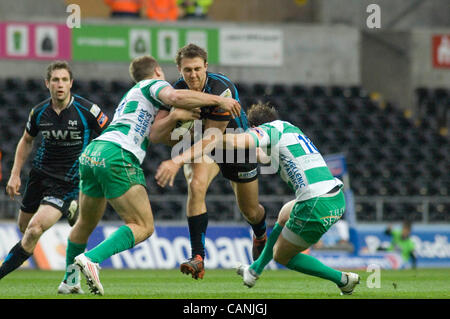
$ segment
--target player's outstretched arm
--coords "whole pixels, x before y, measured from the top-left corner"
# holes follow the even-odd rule
[[[164,161],[160,164],[157,170],[155,177],[157,184],[161,187],[165,187],[168,183],[172,188],[175,177],[177,173],[182,166],[186,163],[191,163],[205,154],[211,152],[216,145],[220,145],[222,142],[222,133],[219,129],[215,128],[216,129],[209,130],[209,134],[205,134],[205,136],[199,141],[194,144],[188,149],[182,153],[176,156],[171,159]]]
[[[179,108],[175,108],[174,110],[170,112],[165,110],[160,110],[157,114],[154,122],[152,125],[149,138],[152,143],[163,143],[172,146],[178,142],[178,140],[171,140],[171,134],[176,125],[178,121],[184,121],[195,120],[200,119],[200,109],[196,108],[196,109],[187,110]]]
[[[205,137],[193,145],[187,150],[171,159],[162,162],[158,168],[155,178],[160,187],[164,187],[168,184],[172,186],[177,173],[182,166],[186,163],[191,163],[205,154],[207,154],[215,148],[220,145],[227,149],[244,148],[251,148],[255,147],[255,142],[251,135],[246,133],[236,134],[228,134],[222,135],[220,130],[217,127],[216,130],[209,131],[209,134],[205,134]]]
[[[200,107],[209,106],[218,106],[223,109],[231,113],[234,118],[240,115],[241,106],[240,106],[239,102],[232,98],[228,98],[210,94],[189,90],[180,89],[180,90],[167,86],[162,89],[159,93],[158,98],[163,102],[168,105],[180,108],[189,109]]]
[[[14,196],[20,195],[19,188],[20,190],[21,182],[20,176],[22,168],[24,164],[32,150],[33,146],[34,137],[33,137],[25,131],[19,142],[16,148],[15,158],[13,166],[11,170],[11,174],[6,187],[6,191],[10,198],[14,200]]]

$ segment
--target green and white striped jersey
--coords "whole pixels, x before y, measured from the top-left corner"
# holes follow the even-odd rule
[[[297,200],[302,201],[325,194],[336,186],[342,187],[343,183],[332,175],[321,154],[311,141],[300,129],[288,122],[277,120],[251,129],[248,131],[253,137],[258,147],[262,148],[271,159],[271,166],[278,167],[278,173],[283,180],[294,190]]]
[[[151,79],[141,81],[138,83],[125,94],[116,110],[112,121],[108,127],[96,140],[110,141],[119,145],[124,149],[134,154],[142,165],[149,142],[149,133],[157,112],[163,104],[158,98],[159,90],[171,85],[167,82],[162,80]]]

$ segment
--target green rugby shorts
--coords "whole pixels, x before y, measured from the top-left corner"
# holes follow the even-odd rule
[[[130,152],[123,149],[118,145],[112,142],[104,141],[92,141],[85,149],[79,158],[80,168],[80,190],[85,194],[91,197],[104,197],[108,199],[118,197],[122,195],[134,185],[140,184],[146,187],[145,178],[138,159]]]
[[[330,228],[334,224],[341,218],[345,210],[345,200],[343,192],[340,190],[334,194],[320,196],[305,201],[297,202],[291,210],[290,217],[285,226],[288,230],[283,232],[283,236],[289,241],[296,244],[296,237],[298,236],[309,244],[316,244],[320,239]],[[297,244],[301,246],[302,241],[300,239]]]

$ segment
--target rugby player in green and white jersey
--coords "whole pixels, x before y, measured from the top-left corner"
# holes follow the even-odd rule
[[[79,158],[80,166],[80,196],[79,200],[80,216],[70,232],[66,253],[66,272],[63,282],[68,285],[79,285],[72,264],[78,267],[86,277],[91,292],[103,295],[104,290],[99,278],[99,264],[110,256],[131,248],[150,237],[154,230],[153,216],[146,190],[145,177],[140,166],[144,159],[149,142],[149,134],[157,112],[163,103],[177,108],[192,109],[205,106],[216,105],[237,117],[240,113],[240,105],[236,100],[189,90],[175,90],[165,79],[164,73],[155,59],[149,56],[143,56],[133,60],[130,65],[130,75],[137,84],[127,92],[121,101],[108,128],[97,138],[90,143]],[[94,248],[84,253],[88,239],[103,215],[108,201],[125,223],[125,224]],[[185,120],[198,119],[199,112],[192,112]],[[74,289],[72,293],[78,293],[80,289]]]
[[[297,127],[288,122],[278,120],[278,115],[275,109],[266,104],[256,104],[251,107],[247,113],[251,128],[244,133],[236,134],[225,134],[223,139],[216,137],[215,146],[221,146],[225,148],[252,149],[257,148],[258,161],[266,163],[270,161],[271,165],[267,167],[261,167],[261,175],[265,168],[269,174],[277,172],[280,176],[292,189],[295,193],[296,198],[284,205],[280,212],[276,223],[259,258],[249,266],[237,265],[237,273],[243,277],[244,284],[249,287],[253,287],[266,266],[272,259],[292,270],[329,280],[337,284],[343,294],[351,294],[360,280],[359,276],[354,273],[343,272],[330,268],[312,256],[302,253],[312,245],[318,242],[321,237],[334,223],[340,219],[345,210],[345,200],[341,188],[344,184],[338,179],[333,177],[321,154],[308,137]],[[173,167],[171,161],[176,163],[190,161],[200,155],[195,153],[191,154],[183,153],[172,159],[162,163],[155,176],[160,186],[173,182]]]

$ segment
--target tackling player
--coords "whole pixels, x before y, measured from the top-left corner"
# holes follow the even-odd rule
[[[77,95],[71,93],[71,88],[73,83],[72,72],[68,64],[63,61],[55,61],[48,66],[45,83],[50,93],[50,97],[32,108],[23,135],[17,145],[14,162],[6,190],[11,199],[20,194],[22,168],[33,148],[33,144],[36,136],[41,133],[42,139],[33,161],[31,170],[26,184],[18,218],[18,226],[24,237],[10,251],[0,269],[0,279],[17,268],[31,256],[38,241],[44,232],[52,226],[64,215],[69,218],[70,223],[74,222],[72,213],[69,209],[71,202],[78,198],[79,185],[78,157],[91,139],[100,133],[107,126],[108,118],[101,110],[99,106]]]
[[[146,190],[146,182],[141,166],[150,142],[149,135],[154,123],[156,115],[163,104],[186,109],[191,109],[203,106],[216,105],[229,112],[234,116],[240,114],[240,105],[236,100],[189,90],[176,90],[166,81],[163,71],[155,59],[149,56],[134,58],[129,69],[131,77],[137,83],[124,96],[117,107],[111,124],[102,134],[88,145],[80,157],[80,215],[69,236],[66,255],[66,279],[72,275],[71,263],[79,267],[87,279],[88,285],[93,293],[103,295],[104,290],[99,278],[99,264],[110,256],[133,247],[150,237],[154,230],[153,214]],[[92,249],[84,253],[90,235],[97,225],[104,213],[108,201],[125,223],[102,242]],[[195,119],[195,112],[191,118]],[[76,287],[81,284],[75,282]]]
[[[226,134],[222,139],[212,138],[215,146],[222,146],[229,149],[241,148],[252,149],[258,148],[263,163],[269,157],[271,165],[275,165],[280,176],[292,189],[295,193],[296,199],[286,204],[281,210],[277,221],[259,258],[249,266],[240,265],[237,269],[238,274],[243,276],[244,284],[252,288],[266,266],[272,259],[292,270],[329,280],[336,284],[343,294],[351,294],[360,280],[358,274],[342,272],[328,267],[312,256],[301,253],[317,242],[321,237],[334,223],[340,219],[345,209],[345,199],[341,190],[343,183],[332,175],[320,153],[308,137],[298,128],[288,122],[278,120],[278,114],[273,108],[265,104],[257,104],[252,106],[248,112],[249,123],[252,128],[247,132],[239,134]],[[162,163],[158,169],[156,175],[158,182],[161,186],[171,183],[176,172],[176,163],[190,161],[198,157],[201,152],[184,153]]]

